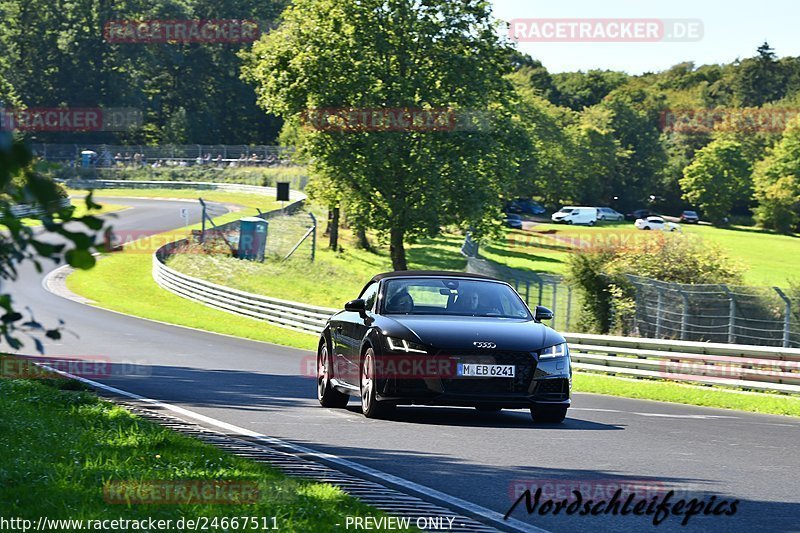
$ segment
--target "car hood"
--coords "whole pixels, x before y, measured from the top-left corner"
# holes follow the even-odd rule
[[[408,332],[414,335],[423,344],[441,349],[451,350],[475,350],[474,342],[490,342],[495,344],[497,350],[510,351],[532,351],[564,342],[563,337],[549,327],[531,320],[492,318],[440,316],[404,316],[388,318],[384,335],[409,337],[403,334]]]

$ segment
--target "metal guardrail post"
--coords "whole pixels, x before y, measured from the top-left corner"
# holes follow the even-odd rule
[[[683,300],[683,304],[681,318],[681,325],[680,340],[686,340],[688,325],[689,299],[687,294],[678,286],[678,290],[681,295]]]
[[[311,211],[309,211],[309,216],[311,217],[313,225],[312,239],[311,258],[312,263],[315,259],[315,252],[317,236],[317,222],[315,217]]]
[[[656,325],[655,338],[661,338],[662,332],[662,325],[663,303],[663,287],[658,287],[657,299],[656,320]]]
[[[723,288],[729,299],[729,312],[728,343],[735,343],[736,312],[736,302],[734,294],[729,290],[727,286],[723,285]]]
[[[567,285],[567,300],[566,319],[566,323],[565,327],[568,331],[570,328],[571,311],[572,297],[572,287],[569,285]]]
[[[783,334],[782,345],[784,347],[790,347],[790,340],[791,312],[791,301],[779,287],[773,287],[779,296],[785,303],[785,310]]]

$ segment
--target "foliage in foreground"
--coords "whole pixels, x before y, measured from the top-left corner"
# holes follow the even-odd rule
[[[73,206],[63,206],[59,203],[65,196],[65,190],[54,182],[36,172],[31,153],[21,141],[14,141],[6,134],[0,131],[0,226],[5,230],[0,233],[0,280],[16,281],[21,263],[31,262],[40,273],[45,260],[57,263],[64,261],[76,268],[87,269],[94,265],[95,233],[103,228],[105,222],[91,213],[76,217]],[[53,339],[58,339],[61,335],[58,327],[49,329],[37,322],[31,312],[26,318],[17,310],[10,294],[0,291],[0,337],[14,349],[22,346],[21,334],[28,335],[35,344],[38,351],[43,351],[41,340],[35,335],[40,332]],[[27,220],[14,216],[12,207],[25,204],[40,208],[42,214],[29,216]],[[85,201],[87,213],[100,207],[88,195]],[[40,220],[45,231],[34,230],[29,218]],[[59,238],[53,243],[54,236]]]

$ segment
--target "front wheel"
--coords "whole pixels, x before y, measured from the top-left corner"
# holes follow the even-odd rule
[[[377,401],[377,382],[375,368],[375,356],[373,348],[368,348],[364,355],[361,367],[361,377],[360,381],[361,389],[362,412],[366,418],[384,418],[394,410],[395,405],[384,402]]]
[[[537,405],[531,408],[531,415],[535,423],[561,423],[566,417],[568,406],[560,405]]]
[[[331,370],[333,367],[331,359],[328,352],[327,343],[323,341],[321,348],[318,350],[317,359],[318,400],[323,407],[338,408],[345,408],[349,400],[349,395],[341,393],[333,388],[331,384],[331,380],[332,374]]]

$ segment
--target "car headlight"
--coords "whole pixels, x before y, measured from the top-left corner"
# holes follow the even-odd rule
[[[390,350],[392,351],[410,353],[410,352],[419,353],[427,353],[426,347],[420,344],[397,338],[387,337],[387,343]]]
[[[567,343],[561,343],[544,349],[540,351],[539,355],[539,359],[553,358],[562,357],[568,355],[568,350]]]

